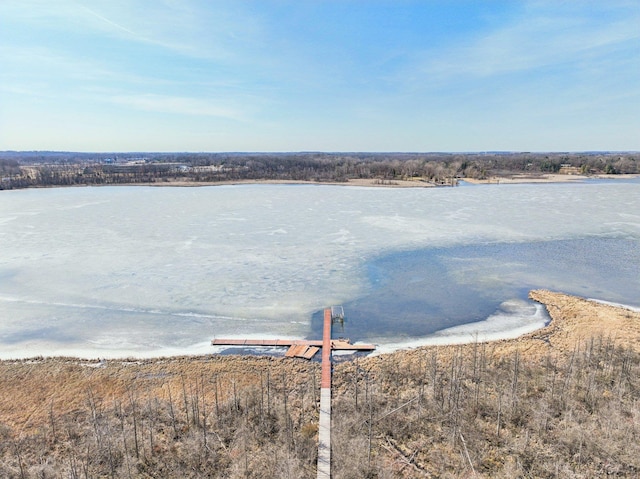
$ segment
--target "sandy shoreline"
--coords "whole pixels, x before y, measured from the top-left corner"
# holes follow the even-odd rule
[[[144,186],[167,187],[194,187],[217,186],[248,185],[320,185],[389,188],[423,188],[450,187],[451,185],[436,184],[425,179],[402,180],[396,179],[392,180],[374,179],[353,179],[343,182],[328,182],[293,180],[275,180],[266,179],[262,180],[234,180],[210,182],[180,181],[169,181],[149,183],[131,183],[96,185],[89,186]],[[531,175],[521,174],[523,175],[493,176],[485,179],[463,178],[457,178],[457,180],[476,185],[515,184],[540,184],[584,182],[590,180],[626,180],[640,178],[639,174],[599,175],[547,174],[539,174]],[[89,185],[75,185],[80,187]]]
[[[595,179],[600,180],[604,179],[609,180],[614,180],[618,179],[625,180],[639,178],[640,175],[634,174],[604,175],[606,174],[596,175],[557,174],[516,174],[507,176],[492,176],[486,179],[481,180],[470,178],[462,178],[463,181],[473,184],[514,184],[537,183],[568,183],[581,182]]]
[[[438,186],[425,180],[392,180],[370,179],[353,179],[343,182],[334,182],[294,180],[275,180],[265,179],[263,180],[233,180],[209,182],[181,181],[172,181],[153,183],[130,183],[122,184],[122,186],[157,186],[162,187],[166,186],[183,187],[218,186],[247,185],[319,185],[369,187],[396,188],[429,188]],[[113,184],[104,186],[121,186]]]

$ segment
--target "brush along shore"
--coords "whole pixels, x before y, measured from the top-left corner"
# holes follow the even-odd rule
[[[513,340],[452,346],[430,346],[335,364],[333,386],[332,477],[603,477],[638,477],[640,473],[640,313],[555,292],[531,291],[531,298],[546,305],[552,320],[547,327]],[[106,477],[140,478],[145,477],[315,477],[320,374],[320,363],[271,357],[213,356],[136,360],[86,361],[70,358],[0,361],[0,478],[57,477],[63,478]]]

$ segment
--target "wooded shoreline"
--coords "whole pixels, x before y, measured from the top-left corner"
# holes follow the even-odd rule
[[[614,178],[620,175],[640,175],[640,152],[555,153],[322,153],[318,152],[298,153],[118,153],[12,152],[0,152],[0,189],[61,186],[134,184],[187,186],[257,182],[311,183],[401,187],[454,186],[461,180],[492,183],[501,182],[569,181],[602,176]]]

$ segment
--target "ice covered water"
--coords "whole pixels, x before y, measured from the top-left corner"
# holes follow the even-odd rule
[[[215,336],[303,337],[318,334],[314,313],[331,304],[346,304],[348,334],[353,338],[373,338],[383,346],[432,337],[508,334],[544,324],[544,315],[525,299],[528,287],[548,287],[614,302],[638,305],[640,258],[640,182],[615,182],[551,185],[507,185],[434,189],[393,189],[328,186],[255,185],[190,188],[112,187],[8,191],[0,193],[0,357],[61,354],[102,357],[210,352],[209,340]]]

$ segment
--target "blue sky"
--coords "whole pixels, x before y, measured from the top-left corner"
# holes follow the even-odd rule
[[[576,1],[444,1],[128,0],[0,0],[0,150],[141,151],[468,151],[503,150],[536,151],[640,150],[640,0]]]

